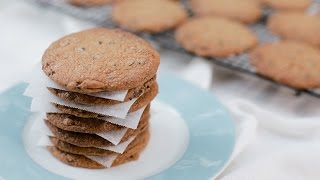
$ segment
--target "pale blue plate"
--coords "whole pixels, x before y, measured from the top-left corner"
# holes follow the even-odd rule
[[[177,167],[174,165],[156,175],[149,177],[150,180],[180,180],[196,180],[209,179],[216,176],[223,168],[228,161],[233,151],[235,140],[234,125],[228,112],[211,94],[192,85],[172,75],[162,73],[158,76],[158,80],[160,87],[160,93],[158,97],[160,100],[170,104],[180,112],[185,120],[190,132],[190,136],[188,148],[182,158],[178,160],[177,165],[180,161],[189,162],[193,162],[181,167]],[[22,95],[27,84],[19,84],[0,94],[0,142],[1,146],[0,151],[0,179],[17,180],[28,179],[36,180],[65,179],[46,170],[41,167],[30,158],[24,149],[22,138],[22,134],[23,128],[29,114],[29,108],[31,99]]]

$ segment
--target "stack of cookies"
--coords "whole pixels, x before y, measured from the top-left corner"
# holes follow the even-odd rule
[[[42,69],[45,74],[56,86],[47,87],[49,94],[54,97],[48,101],[53,104],[55,111],[46,112],[45,123],[53,134],[50,138],[52,145],[47,148],[53,156],[65,163],[72,166],[88,168],[107,168],[138,159],[139,155],[148,143],[149,135],[150,103],[158,93],[158,85],[156,81],[156,75],[160,60],[159,54],[145,41],[132,34],[118,30],[95,28],[66,36],[53,43],[45,52],[42,59]],[[55,97],[58,101],[52,101]]]

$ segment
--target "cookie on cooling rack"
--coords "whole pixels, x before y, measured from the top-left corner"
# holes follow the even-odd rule
[[[283,84],[299,89],[305,89],[320,88],[320,50],[316,49],[316,48],[305,43],[290,41],[283,41],[281,42],[271,43],[260,46],[253,50],[250,55],[250,61],[252,65],[256,68],[257,73],[261,74]]]
[[[112,2],[112,0],[65,0],[69,3],[76,6],[101,6]]]
[[[117,3],[113,6],[112,19],[116,23],[121,27],[128,30],[136,32],[144,32],[157,33],[168,30],[174,28],[180,24],[187,19],[187,13],[180,3],[169,0],[130,0]]]
[[[294,40],[301,41],[320,47],[320,36],[318,35],[320,31],[320,17],[315,15],[309,15],[304,13],[294,12],[286,12],[284,13],[280,13],[272,16],[268,21],[268,27],[273,33],[277,34],[283,38],[286,39],[290,39]]]
[[[196,55],[208,57],[226,57],[242,53],[254,47],[257,43],[257,39],[256,35],[252,32],[244,25],[240,23],[227,19],[219,17],[197,17],[190,20],[182,25],[176,30],[175,37],[178,43],[182,45],[182,47],[191,52],[196,54]]]
[[[260,5],[256,2],[254,2],[258,0],[191,0],[190,3],[193,13],[198,16],[209,15],[214,15],[221,16],[246,23],[251,23],[255,22],[261,17],[261,13],[262,13]]]
[[[277,10],[286,11],[303,11],[307,9],[310,5],[311,4],[311,0],[261,0],[263,4],[269,7]]]

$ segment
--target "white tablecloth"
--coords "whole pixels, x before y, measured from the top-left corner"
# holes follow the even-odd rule
[[[237,145],[232,160],[218,179],[233,179],[237,180],[252,179],[286,179],[290,180],[297,179],[320,179],[320,115],[320,100],[306,95],[296,97],[292,91],[246,75],[242,75],[214,66],[206,61],[199,59],[195,59],[169,51],[161,50],[162,60],[161,69],[173,71],[201,87],[212,91],[230,110],[237,126]],[[35,63],[39,61],[43,52],[50,43],[63,35],[91,25],[78,22],[61,14],[37,8],[18,1],[0,1],[0,20],[1,24],[0,35],[2,42],[0,46],[0,92],[14,84],[27,75]]]

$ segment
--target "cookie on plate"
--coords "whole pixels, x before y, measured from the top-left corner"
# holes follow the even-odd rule
[[[61,113],[47,113],[46,118],[50,123],[59,128],[68,131],[86,133],[101,133],[111,131],[116,131],[125,128],[119,125],[113,124],[107,121],[94,118],[85,118],[77,117],[72,115]],[[150,113],[150,105],[148,105],[145,109],[140,119],[143,119],[148,117]]]
[[[113,6],[112,19],[116,23],[121,27],[128,30],[136,32],[144,32],[157,33],[168,30],[174,28],[180,24],[187,19],[187,13],[180,3],[168,0],[167,0],[130,0],[117,3]]]
[[[277,10],[286,11],[303,11],[307,9],[310,5],[311,4],[311,0],[261,0],[263,4],[269,7]]]
[[[261,8],[259,4],[253,0],[191,0],[190,3],[192,10],[193,11],[195,15],[200,16],[209,15],[220,16],[228,18],[239,21],[245,23],[251,23],[255,22],[260,18],[262,13]]]
[[[112,100],[99,97],[92,96],[87,94],[82,94],[80,93],[67,91],[53,88],[48,88],[48,89],[51,93],[64,100],[72,102],[79,104],[88,105],[113,105],[118,104],[129,101],[135,98],[137,98],[141,96],[150,90],[152,85],[157,82],[156,81],[156,77],[153,77],[153,78],[144,83],[143,86],[134,88],[129,90],[124,100],[122,101]]]
[[[250,61],[252,65],[256,68],[257,73],[261,74],[283,84],[299,89],[307,89],[316,88],[320,87],[320,50],[317,49],[307,44],[299,42],[287,41],[283,41],[274,43],[266,44],[256,48],[250,54]]]
[[[320,19],[318,16],[314,15],[309,15],[304,13],[294,12],[283,12],[285,13],[281,13],[271,16],[271,17],[268,21],[268,28],[274,33],[280,36],[285,39],[300,41],[308,43],[316,46],[320,48],[320,38],[319,34],[320,30]]]
[[[45,123],[49,128],[55,139],[51,139],[54,146],[48,148],[52,155],[69,165],[80,167],[95,168],[110,167],[106,164],[111,157],[104,157],[112,154],[108,151],[103,150],[104,147],[115,146],[120,144],[114,144],[99,133],[107,133],[110,135],[116,135],[112,132],[122,130],[117,135],[125,134],[121,138],[120,143],[136,138],[137,143],[144,140],[138,135],[148,130],[149,126],[150,112],[150,103],[154,99],[158,92],[158,85],[156,81],[156,75],[160,61],[160,57],[156,50],[147,42],[133,34],[115,29],[95,28],[71,34],[60,39],[51,44],[44,54],[42,60],[42,70],[49,77],[45,81],[50,81],[47,90],[57,97],[48,95],[48,99],[44,103],[51,102],[57,98],[61,100],[54,104],[56,109],[47,110],[47,119],[45,119]],[[142,116],[140,117],[138,127],[134,129],[120,126],[111,115],[118,116],[112,113],[98,114],[93,110],[89,111],[86,110],[94,107],[116,109],[125,115],[122,121],[131,121],[133,117],[128,115],[129,113],[144,109]],[[139,143],[135,146],[124,149],[126,153],[119,155],[114,161],[112,166],[119,165],[132,160],[137,160],[140,154],[141,150],[133,150],[140,146]],[[129,110],[120,107],[132,100]],[[120,94],[124,99],[119,100],[113,100]],[[92,154],[93,157],[85,156],[85,153]]]
[[[60,150],[66,152],[74,154],[84,155],[95,156],[107,156],[117,154],[119,154],[112,151],[94,147],[82,147],[76,146],[66,142],[60,140],[55,137],[50,137],[50,140],[53,144],[55,146]],[[149,134],[149,130],[147,128],[146,130],[137,135],[137,137],[128,145],[127,150],[130,149],[135,146],[139,145],[144,142],[147,136],[145,135]]]
[[[63,151],[54,146],[49,146],[51,147],[48,147],[49,152],[55,157],[64,163],[72,166],[79,167],[95,169],[99,169],[106,168],[104,165],[94,160],[88,156],[76,154],[71,153]],[[128,149],[122,154],[118,155],[111,165],[111,167],[117,166],[134,160],[137,160],[142,151],[144,150],[148,143],[149,139],[149,132],[143,135],[143,137],[140,137],[142,140],[139,144]]]
[[[100,6],[111,3],[113,1],[111,0],[65,0],[69,3],[76,6]]]
[[[133,112],[138,110],[146,106],[155,98],[158,93],[158,86],[159,85],[155,84],[151,86],[150,90],[146,93],[144,94],[136,100],[129,110],[129,112]],[[86,118],[106,118],[106,116],[105,116],[95,113],[79,109],[57,104],[54,104],[57,109],[64,113],[72,115],[79,117]]]
[[[42,57],[42,69],[49,78],[61,86],[71,91],[75,91],[87,93],[93,92],[112,91],[126,90],[142,86],[146,82],[155,76],[160,62],[160,56],[151,46],[151,45],[142,39],[132,34],[120,30],[101,28],[96,28],[68,35],[51,44]]]
[[[181,44],[183,48],[200,56],[211,57],[226,57],[242,53],[254,47],[257,43],[257,38],[255,34],[247,27],[241,23],[224,18],[220,17],[197,17],[190,20],[182,25],[176,30],[175,36],[177,42]]]
[[[55,126],[48,121],[44,121],[49,128],[55,137],[60,140],[81,147],[102,147],[113,146],[113,144],[107,140],[96,134],[81,133],[63,130]],[[149,127],[149,116],[140,121],[137,129],[128,129],[125,134],[121,140],[121,142],[124,142],[130,139],[130,138],[139,134]]]

